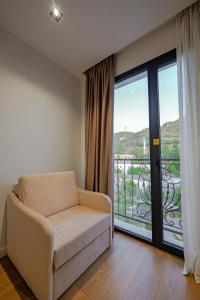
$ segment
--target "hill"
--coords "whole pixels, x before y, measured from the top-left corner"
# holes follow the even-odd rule
[[[147,128],[140,131],[134,133],[134,132],[123,131],[123,132],[114,133],[114,154],[123,155],[132,155],[137,158],[142,158],[149,155],[149,129]],[[174,154],[174,152],[179,152],[179,120],[174,121],[165,123],[161,127],[161,134],[162,150],[162,154],[166,157],[172,155],[176,155],[180,154],[178,153]]]

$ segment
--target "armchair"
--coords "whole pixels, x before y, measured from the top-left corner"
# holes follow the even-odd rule
[[[112,243],[112,208],[110,199],[106,195],[98,193],[86,191],[76,186],[74,171],[65,172],[53,173],[21,177],[18,181],[18,184],[14,191],[8,195],[7,208],[7,252],[9,257],[21,274],[35,295],[40,300],[49,300],[56,299],[89,267]]]

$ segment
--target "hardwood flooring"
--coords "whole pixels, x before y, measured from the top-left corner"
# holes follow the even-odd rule
[[[63,295],[60,300],[157,300],[200,300],[200,285],[196,284],[192,276],[185,277],[181,274],[183,266],[183,260],[179,258],[118,232],[116,232],[114,238],[113,247],[104,253]],[[33,294],[8,258],[7,257],[0,260],[0,300],[20,300],[35,299]]]

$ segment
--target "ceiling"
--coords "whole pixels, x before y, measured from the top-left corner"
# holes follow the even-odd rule
[[[56,3],[63,13],[63,17],[60,23],[52,19],[49,14],[55,0],[0,0],[0,25],[20,38],[35,49],[75,76],[80,77],[81,73],[107,56],[121,49],[167,21],[173,17],[179,12],[195,1],[193,0],[57,0]]]

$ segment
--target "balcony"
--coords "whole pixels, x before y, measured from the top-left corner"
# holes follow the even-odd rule
[[[116,227],[120,228],[151,240],[152,238],[151,205],[150,159],[142,159],[122,158],[114,157],[114,222]],[[179,247],[183,247],[182,236],[181,202],[181,197],[180,186],[181,182],[180,175],[180,159],[162,159],[161,162],[162,188],[162,199],[163,231],[163,239],[164,241]]]

